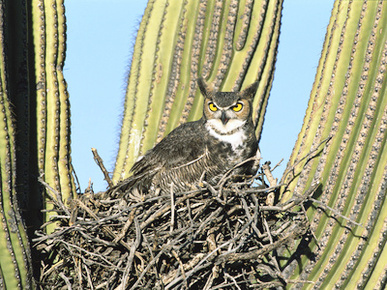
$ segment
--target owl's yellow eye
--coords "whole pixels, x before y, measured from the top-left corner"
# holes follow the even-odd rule
[[[243,108],[243,104],[241,103],[237,103],[236,105],[231,108],[236,112],[242,111],[240,110]]]
[[[214,105],[215,104],[211,102],[210,104],[209,102],[209,109],[214,112],[218,110],[218,108]]]

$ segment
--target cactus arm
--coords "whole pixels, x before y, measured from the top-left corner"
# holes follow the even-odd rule
[[[292,153],[289,160],[288,168],[289,168],[304,156],[304,149],[310,142],[307,138],[311,138],[312,134],[309,134],[310,130],[316,126],[316,123],[311,124],[312,121],[311,116],[315,115],[317,108],[321,107],[322,98],[317,98],[320,94],[323,80],[330,74],[326,73],[324,76],[325,71],[332,69],[333,62],[328,58],[329,52],[336,50],[332,48],[333,39],[337,39],[338,29],[334,29],[332,28],[342,25],[343,19],[337,17],[339,16],[337,12],[340,7],[339,2],[335,0],[330,21],[328,25],[321,56],[316,74],[314,85],[313,85],[309,101],[305,115],[303,125],[300,132]],[[286,201],[291,194],[291,189],[284,193],[283,199]],[[287,178],[291,179],[292,177],[285,173],[283,176],[282,183]],[[308,147],[310,151],[310,146],[308,146]]]
[[[331,217],[332,213],[322,211],[313,206],[308,209],[308,215],[311,221],[311,227],[318,241],[318,246],[312,241],[309,248],[316,254],[313,261],[304,256],[294,268],[292,279],[299,279],[313,281],[313,286],[319,288],[351,288],[355,285],[361,288],[373,288],[387,277],[374,267],[381,262],[386,242],[384,201],[386,192],[387,166],[385,143],[386,139],[387,109],[386,88],[387,36],[384,30],[386,26],[387,6],[383,1],[369,1],[359,2],[336,1],[333,11],[315,81],[303,126],[290,159],[291,166],[328,137],[332,137],[329,142],[319,147],[318,155],[297,165],[294,173],[286,171],[283,179],[288,185],[282,196],[283,202],[295,193],[301,194],[315,183],[322,183],[317,195],[320,201],[363,226],[348,222],[338,217],[336,223]]]
[[[156,41],[159,31],[159,27],[163,18],[164,10],[160,5],[160,1],[149,1],[144,14],[143,19],[138,32],[134,51],[130,75],[124,108],[125,108],[121,131],[120,149],[117,156],[116,167],[113,177],[113,183],[121,179],[125,178],[127,173],[126,168],[131,167],[132,162],[128,164],[127,160],[135,160],[138,158],[141,146],[142,134],[143,129],[141,124],[144,120],[148,105],[153,65],[154,58],[148,57],[156,54]],[[148,77],[141,78],[139,77],[147,74]],[[163,0],[161,4],[166,3]],[[141,95],[141,98],[136,97]],[[145,57],[144,53],[148,56]]]
[[[5,107],[9,104],[5,97],[6,95],[4,65],[1,66],[1,83],[0,116],[1,120],[0,143],[0,174],[1,180],[0,195],[1,199],[0,208],[0,266],[3,278],[3,283],[8,287],[16,289],[20,289],[21,279],[21,275],[15,251],[18,246],[19,248],[19,242],[12,230],[16,225],[12,219],[12,195],[14,194],[13,189],[15,172],[12,164],[14,160],[13,156],[14,152],[11,143],[13,140],[11,117],[9,110]],[[4,51],[2,46],[2,59],[4,59]]]
[[[164,117],[168,117],[166,128],[162,131],[167,134],[177,126],[181,120],[186,120],[191,107],[192,107],[196,89],[196,82],[198,75],[198,60],[200,48],[200,44],[203,38],[204,24],[206,9],[211,3],[203,4],[203,1],[191,1],[187,3],[186,13],[183,16],[182,22],[184,23],[183,30],[180,37],[183,41],[178,44],[182,46],[176,48],[182,50],[181,63],[179,70],[180,83],[177,89],[178,94],[174,96],[174,99],[169,101],[173,101],[172,105],[168,112]],[[190,19],[197,19],[196,24],[190,23]]]
[[[36,76],[37,103],[36,101],[37,110],[36,108],[37,116],[37,155],[39,173],[43,175],[44,169],[45,152],[46,140],[46,131],[47,121],[46,102],[47,104],[46,93],[45,68],[46,66],[44,58],[45,54],[45,37],[46,39],[44,28],[45,21],[44,6],[43,0],[39,1],[33,1],[31,8],[31,16],[33,25],[34,49],[35,52],[34,57]]]
[[[156,56],[157,43],[153,40],[157,38],[159,32],[158,28],[162,23],[164,12],[163,6],[165,5],[165,1],[155,1],[153,5],[151,15],[154,17],[150,17],[146,33],[144,36],[143,51],[147,56],[142,57],[140,61],[139,76],[145,75],[150,76],[145,78],[137,78],[136,93],[143,98],[137,98],[134,105],[136,109],[133,113],[134,113],[130,131],[131,137],[134,142],[130,143],[127,151],[128,155],[137,154],[137,156],[133,155],[132,159],[136,159],[138,155],[138,145],[141,149],[142,133],[144,129],[143,126],[147,112],[149,102],[153,100],[150,97],[150,89],[152,85],[152,72],[154,65],[155,58],[150,56]]]
[[[129,143],[132,142],[139,143],[139,141],[130,139],[131,138],[138,138],[137,136],[130,132],[133,119],[134,109],[134,104],[136,100],[136,90],[138,79],[139,71],[143,49],[143,42],[145,31],[147,27],[147,21],[144,19],[149,19],[152,9],[153,1],[149,1],[143,16],[143,20],[140,25],[139,29],[137,33],[136,41],[133,53],[131,66],[124,106],[124,113],[122,121],[121,131],[119,145],[119,149],[117,153],[115,168],[112,179],[115,183],[121,179],[125,178],[124,168],[126,164],[129,152],[128,151]]]
[[[266,57],[266,62],[262,61],[263,71],[258,74],[260,78],[260,84],[257,90],[256,97],[254,98],[253,105],[254,110],[253,115],[253,119],[255,123],[256,133],[257,138],[259,142],[263,126],[265,114],[274,77],[274,65],[276,61],[277,51],[278,46],[279,42],[279,38],[281,22],[281,16],[283,3],[282,1],[278,1],[273,12],[275,19],[271,25],[270,29],[272,29],[270,34],[267,33],[266,29],[264,29],[265,33],[269,35],[265,36],[270,39],[270,46],[265,47]],[[254,72],[248,71],[247,75],[255,75]],[[252,82],[246,82],[248,84]]]
[[[58,160],[56,140],[59,140],[59,130],[58,128],[59,118],[58,114],[59,110],[59,105],[56,99],[59,95],[57,85],[57,81],[54,72],[54,63],[56,56],[53,48],[58,45],[54,36],[56,32],[57,23],[54,12],[49,4],[44,1],[34,1],[32,13],[39,22],[33,22],[34,28],[32,29],[40,34],[35,36],[35,47],[40,47],[42,54],[37,55],[36,58],[35,68],[41,66],[41,75],[37,74],[37,83],[42,86],[41,90],[41,94],[38,98],[38,102],[37,121],[40,131],[38,135],[38,152],[42,153],[39,160],[39,173],[43,176],[45,181],[53,187],[56,191],[60,192],[57,160]],[[48,221],[54,213],[52,211],[53,205],[49,202],[50,198],[45,194],[43,205],[45,210],[43,220]],[[56,226],[52,224],[47,227],[47,232],[52,232]]]
[[[15,124],[11,110],[11,105],[8,94],[6,56],[6,50],[5,43],[8,36],[5,32],[8,28],[5,23],[4,18],[10,15],[5,16],[4,13],[11,13],[4,9],[4,2],[0,6],[0,84],[0,168],[0,257],[0,287],[11,289],[22,289],[31,287],[31,262],[29,258],[29,246],[25,229],[21,220],[15,188],[16,188],[16,157],[15,134]]]
[[[36,90],[36,123],[37,145],[37,160],[39,175],[41,176],[45,175],[46,163],[46,147],[49,143],[47,133],[50,129],[48,123],[48,116],[47,105],[48,101],[47,94],[48,89],[47,78],[47,64],[45,59],[46,57],[46,40],[47,38],[45,30],[46,17],[45,10],[45,4],[43,0],[32,1],[31,9],[32,27],[34,51],[35,51],[34,58]],[[49,198],[44,194],[42,207],[47,210],[51,210],[53,206],[48,202]],[[49,172],[48,176],[44,176],[45,180],[50,180],[51,184],[53,188],[58,189],[50,179],[53,173]],[[48,221],[50,217],[50,212],[46,211],[43,215],[43,220]],[[49,232],[53,231],[53,226],[47,229]]]
[[[166,5],[165,8],[162,23],[159,29],[159,33],[157,41],[156,54],[152,78],[153,82],[150,94],[150,99],[143,132],[144,137],[141,152],[143,153],[152,148],[158,136],[160,136],[162,126],[158,126],[161,122],[161,118],[166,119],[166,114],[161,110],[159,109],[172,102],[171,97],[168,93],[168,84],[170,79],[172,78],[176,79],[176,76],[171,76],[172,72],[168,68],[173,61],[173,56],[172,52],[176,43],[178,35],[178,30],[183,23],[181,21],[181,15],[187,7],[183,1],[180,1],[180,5]],[[169,14],[175,15],[175,17],[168,17]]]
[[[32,264],[28,237],[20,214],[19,201],[23,202],[23,215],[31,233],[43,222],[39,218],[39,213],[42,208],[42,193],[37,187],[37,171],[45,177],[47,182],[62,194],[62,198],[66,199],[74,194],[74,183],[65,178],[71,178],[72,170],[69,157],[70,152],[69,139],[69,106],[67,99],[62,72],[64,57],[64,49],[65,33],[63,3],[59,1],[37,1],[12,0],[0,2],[0,161],[0,288],[15,289],[29,289],[35,286],[32,280]],[[44,200],[45,209],[50,209],[49,203]],[[65,166],[60,165],[65,159]],[[53,231],[53,224],[48,231]],[[49,216],[45,216],[47,222]],[[66,188],[69,184],[71,189]]]
[[[66,29],[65,8],[63,0],[57,0],[56,6],[57,10],[58,28],[57,34],[58,40],[58,46],[56,72],[59,91],[60,115],[59,152],[58,169],[60,173],[60,185],[62,198],[66,203],[76,196],[74,178],[72,173],[74,172],[71,161],[71,145],[70,138],[71,132],[69,95],[67,89],[67,84],[63,75],[63,68],[65,59],[66,45]]]
[[[342,91],[343,82],[331,82],[336,77],[342,77],[346,75],[350,55],[351,57],[352,44],[348,39],[353,39],[354,36],[350,29],[346,30],[347,26],[346,15],[338,12],[346,9],[345,3],[336,1],[340,6],[335,5],[331,19],[332,25],[328,26],[328,31],[323,52],[313,88],[311,94],[311,98],[304,121],[303,127],[290,160],[294,162],[302,157],[313,148],[315,148],[319,142],[328,136],[330,132],[325,132],[325,136],[321,136],[321,132],[324,128],[329,131],[333,117],[327,118],[328,109],[332,104],[332,91]],[[349,115],[343,115],[344,103],[349,103],[343,98],[340,103],[338,119],[346,118],[348,120]],[[360,14],[360,9],[356,4],[350,11],[353,15]],[[343,61],[338,64],[334,61],[337,51],[339,51],[339,55],[343,57]],[[336,150],[340,143],[340,139],[334,139],[332,145]],[[341,34],[345,31],[349,31],[351,38],[348,34],[344,35],[347,40],[341,39]],[[305,164],[300,164],[298,168],[302,168]],[[337,106],[337,100],[333,100],[336,106]],[[296,182],[291,184],[296,187]],[[309,186],[310,182],[304,185]],[[353,101],[354,96],[350,96]],[[331,84],[337,87],[333,87],[329,84]],[[293,187],[288,189],[292,191]],[[341,132],[344,128],[340,128]],[[326,99],[323,97],[327,95]]]
[[[26,2],[17,0],[0,3],[0,124],[0,206],[0,289],[29,289],[33,287],[32,276],[32,267],[29,244],[25,228],[20,214],[19,201],[25,202],[26,187],[28,186],[28,175],[30,166],[27,162],[29,152],[19,149],[15,142],[20,141],[20,147],[29,148],[29,133],[24,131],[28,126],[28,115],[29,103],[26,99],[28,78],[24,76],[26,61],[26,24],[25,20]],[[16,117],[20,119],[16,122]]]
[[[59,148],[58,144],[60,127],[59,122],[60,124],[59,109],[60,111],[58,81],[56,71],[57,50],[58,44],[57,37],[58,33],[57,28],[58,26],[56,10],[52,8],[52,3],[44,2],[44,8],[46,31],[46,41],[45,45],[46,49],[45,53],[46,73],[45,71],[47,89],[46,92],[46,105],[45,109],[47,113],[46,125],[47,123],[46,132],[45,161],[44,168],[44,180],[60,193],[60,187],[58,163]],[[47,208],[50,209],[51,205]]]
[[[69,121],[70,113],[70,108],[66,86],[62,71],[65,55],[65,21],[63,1],[49,1],[33,0],[31,8],[35,56],[34,60],[36,73],[37,97],[37,156],[39,173],[44,176],[44,180],[52,187],[61,194],[62,201],[67,201],[75,195],[75,187],[72,174],[73,170],[70,163],[70,125]],[[47,196],[44,205],[48,210],[52,209]],[[49,214],[46,214],[45,220],[49,220]],[[54,225],[52,227],[49,231],[53,229]]]

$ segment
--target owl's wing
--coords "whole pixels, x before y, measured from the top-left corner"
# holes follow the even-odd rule
[[[126,180],[128,187],[135,186],[142,188],[148,188],[151,183],[154,176],[162,171],[167,171],[178,169],[187,166],[192,166],[206,156],[206,148],[203,134],[205,130],[201,120],[194,122],[186,123],[178,127],[162,140],[152,149],[147,152],[143,157],[134,164],[131,171],[134,174]]]

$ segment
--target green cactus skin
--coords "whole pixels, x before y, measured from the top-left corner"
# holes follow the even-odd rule
[[[387,210],[386,206],[387,178],[387,152],[386,148],[387,116],[386,68],[387,62],[387,3],[383,1],[343,1],[337,0],[334,6],[314,84],[303,125],[289,162],[289,168],[328,137],[332,138],[325,145],[321,145],[316,158],[302,160],[293,170],[284,173],[282,181],[289,184],[282,196],[282,201],[287,201],[292,194],[302,194],[314,183],[322,182],[317,195],[318,199],[341,214],[363,225],[357,226],[336,215],[337,222],[331,217],[335,214],[328,210],[324,211],[313,206],[308,209],[308,215],[311,222],[311,227],[318,241],[311,241],[310,246],[315,256],[311,259],[305,256],[296,262],[286,265],[286,274],[293,280],[314,282],[296,285],[305,288],[326,289],[330,288],[353,289],[383,289],[387,282],[386,262],[387,254]]]
[[[32,235],[34,230],[48,220],[53,213],[49,212],[41,219],[40,212],[43,208],[47,210],[51,209],[49,198],[44,195],[37,182],[38,176],[42,175],[45,181],[59,193],[58,198],[68,201],[75,196],[75,187],[72,175],[73,171],[70,156],[70,119],[68,95],[62,71],[65,54],[65,22],[63,1],[14,0],[0,2],[0,111],[0,179],[0,289],[26,289],[35,287],[32,278],[32,266],[29,242],[22,220],[18,203],[22,203],[23,215]],[[49,233],[55,229],[55,223],[46,228]]]
[[[70,106],[68,98],[67,86],[62,73],[65,55],[65,24],[64,5],[63,1],[52,1],[34,0],[32,3],[32,21],[34,36],[36,81],[37,87],[37,156],[39,172],[46,182],[60,194],[62,200],[66,202],[73,198],[76,194],[71,163],[70,152]],[[46,197],[44,204],[45,210],[51,210],[52,206],[48,202],[50,198]],[[51,225],[47,230],[51,232],[56,225]],[[49,212],[44,219],[46,222],[49,218]]]
[[[226,91],[239,90],[259,79],[260,83],[254,102],[254,114],[257,135],[259,138],[272,81],[277,49],[282,5],[282,1],[222,0],[169,0],[150,0],[146,9],[137,36],[128,83],[119,147],[113,177],[114,184],[127,177],[130,169],[137,158],[142,155],[174,128],[182,123],[199,119],[202,113],[202,98],[197,87],[196,81],[199,76],[205,77],[214,88]]]
[[[0,147],[1,184],[0,191],[0,253],[0,269],[1,275],[0,284],[0,288],[17,289],[23,289],[31,285],[31,262],[29,256],[29,245],[25,229],[22,223],[16,198],[15,185],[15,167],[16,162],[15,158],[14,135],[11,113],[9,110],[9,101],[7,100],[6,89],[4,85],[4,71],[2,66],[1,70],[2,76],[0,92],[0,114],[1,120]]]
[[[7,58],[13,61],[15,66],[19,69],[19,65],[25,61],[22,48],[13,50],[14,47],[10,40],[11,34],[10,30],[14,29],[17,30],[15,26],[10,27],[11,21],[21,16],[18,10],[12,15],[12,8],[19,8],[25,3],[22,1],[15,1],[11,3],[0,3],[0,112],[0,176],[1,180],[0,185],[0,289],[28,289],[33,287],[32,276],[32,268],[30,256],[29,244],[24,226],[22,221],[18,204],[18,199],[16,189],[16,176],[17,176],[15,124],[15,113],[11,110],[13,106],[8,95],[10,91],[19,94],[16,84],[9,85],[8,77],[13,80],[20,80],[16,74],[18,70],[14,67],[8,71]],[[11,35],[15,42],[24,39],[25,35],[20,33]],[[19,27],[25,24],[20,23],[15,25]]]

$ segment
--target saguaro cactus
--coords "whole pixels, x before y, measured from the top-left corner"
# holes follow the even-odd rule
[[[75,190],[70,153],[70,113],[67,88],[62,72],[65,55],[65,13],[63,1],[52,1],[34,0],[31,5],[32,29],[34,48],[34,60],[31,60],[35,74],[36,94],[36,123],[37,145],[37,162],[39,174],[43,176],[45,181],[59,193],[61,198],[65,201],[72,198],[75,194]],[[48,209],[48,203],[44,202],[45,207]]]
[[[21,78],[18,71],[24,60],[25,53],[23,51],[23,47],[17,47],[16,43],[18,44],[24,40],[26,35],[17,28],[23,28],[27,24],[18,21],[19,11],[11,15],[12,8],[21,4],[19,1],[14,1],[13,7],[7,6],[8,3],[0,2],[0,129],[0,175],[1,179],[0,186],[0,282],[0,288],[16,289],[29,288],[32,284],[32,269],[29,244],[24,226],[22,221],[18,204],[20,199],[17,195],[17,174],[23,174],[25,170],[17,171],[17,151],[15,122],[14,113],[11,109],[14,102],[23,92],[23,83],[20,83]],[[15,26],[10,26],[9,19],[13,16]],[[20,32],[11,36],[10,29]],[[6,62],[8,60],[13,61],[13,66]],[[14,38],[14,42],[10,43],[12,37]],[[10,94],[14,94],[11,98]],[[25,137],[19,135],[20,138]]]
[[[41,214],[41,209],[50,210],[49,198],[44,193],[43,187],[38,184],[38,175],[58,193],[51,196],[66,201],[75,195],[75,190],[70,155],[70,121],[68,97],[62,71],[65,54],[65,22],[63,1],[13,0],[0,2],[0,46],[1,51],[0,68],[0,110],[1,117],[0,150],[1,182],[0,193],[1,197],[0,210],[1,217],[0,238],[0,288],[27,288],[33,285],[31,281],[32,272],[27,235],[20,214],[22,212],[31,236],[35,229],[50,218],[50,213]],[[47,231],[53,231],[52,225]],[[20,202],[21,211],[18,206]]]
[[[347,1],[337,0],[334,6],[304,123],[282,180],[281,203],[296,195],[303,195],[313,184],[320,183],[307,212],[315,238],[295,241],[295,250],[282,251],[279,263],[283,279],[298,283],[297,288],[385,288],[387,283],[386,253],[387,233],[386,219],[387,163],[386,145],[387,113],[386,75],[387,57],[387,5],[385,1]],[[255,108],[256,132],[259,137],[272,77],[278,39],[282,1],[266,0],[199,0],[150,0],[138,33],[128,85],[120,144],[113,180],[117,182],[126,177],[134,160],[181,122],[198,119],[201,113],[201,100],[196,87],[196,79],[201,75],[216,88],[224,90],[238,90],[258,79],[260,83],[254,103]],[[75,195],[70,154],[69,131],[69,103],[62,71],[65,54],[65,23],[63,0],[13,0],[0,2],[0,250],[0,288],[33,288],[31,262],[27,236],[20,213],[19,204],[27,211],[27,221],[35,226],[49,219],[47,214],[42,221],[35,216],[40,209],[51,210],[36,180],[40,174],[56,193],[51,196],[66,201]]]
[[[386,72],[387,58],[387,3],[383,1],[335,1],[322,53],[303,126],[289,162],[289,169],[282,179],[287,185],[283,192],[282,200],[286,201],[291,195],[304,193],[312,184],[321,182],[320,190],[316,194],[318,200],[329,207],[320,206],[318,203],[308,209],[308,215],[316,238],[309,245],[313,258],[309,255],[284,266],[285,272],[295,280],[312,282],[298,285],[308,288],[384,289],[387,282],[386,254],[387,230],[386,226],[387,214],[386,206],[387,166],[386,144],[387,114]],[[312,149],[318,149],[318,155],[305,158]],[[305,241],[301,241],[299,248],[305,248]],[[319,145],[325,138],[331,138],[328,142]],[[347,216],[351,221],[342,217]]]
[[[113,178],[115,183],[128,176],[130,168],[137,158],[149,149],[166,134],[182,122],[199,119],[202,113],[202,100],[196,82],[199,76],[206,78],[214,87],[224,90],[237,90],[259,79],[260,83],[254,102],[255,112],[256,130],[259,138],[273,75],[278,41],[282,4],[279,0],[262,0],[258,1],[246,0],[203,0],[199,1],[193,0],[181,1],[151,0],[148,4],[137,35],[126,97],[124,116],[122,123],[120,143]]]

